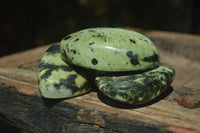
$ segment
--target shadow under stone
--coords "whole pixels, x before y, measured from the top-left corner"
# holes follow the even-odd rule
[[[50,108],[61,102],[67,98],[59,99],[50,99],[42,97],[43,102],[45,105],[46,106],[49,108]]]

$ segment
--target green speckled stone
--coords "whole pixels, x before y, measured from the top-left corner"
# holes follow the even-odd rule
[[[67,64],[61,59],[60,51],[60,47],[59,45],[55,45],[55,46],[50,47],[45,53],[40,63],[38,70],[38,83],[40,90],[42,96],[46,98],[53,98],[51,99],[58,98],[67,98],[72,97],[86,93],[91,90],[87,87],[87,80],[75,71]]]
[[[92,29],[87,29],[76,32],[69,35],[63,38],[61,42],[61,50],[62,58],[67,62],[74,65],[83,67],[85,68],[98,70],[103,71],[127,71],[144,70],[152,67],[158,65],[159,59],[159,55],[157,50],[154,44],[146,37],[139,33],[132,31],[123,29],[113,28],[90,28]]]
[[[157,68],[156,69],[139,74],[137,74],[126,76],[109,76],[97,77],[96,80],[97,85],[100,91],[105,95],[112,99],[123,102],[128,104],[132,104],[136,105],[139,104],[143,104],[153,99],[163,93],[172,82],[174,79],[175,75],[175,71],[172,67],[166,66],[161,66]]]
[[[38,83],[42,97],[55,99],[60,98],[67,98],[81,95],[90,91],[94,85],[94,80],[96,83],[97,89],[99,89],[102,93],[110,98],[124,103],[137,105],[147,103],[161,94],[168,88],[174,79],[175,75],[175,70],[169,66],[159,66],[159,54],[154,44],[146,37],[136,32],[117,28],[90,28],[73,33],[63,38],[60,46],[56,45],[49,48],[45,53],[40,63],[38,70]]]

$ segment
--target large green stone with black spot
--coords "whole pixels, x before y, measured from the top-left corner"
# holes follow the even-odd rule
[[[73,33],[63,38],[61,42],[61,54],[63,59],[70,64],[83,67],[89,69],[93,69],[103,71],[129,71],[144,70],[152,67],[158,65],[159,59],[159,55],[157,50],[155,46],[148,38],[141,34],[133,31],[123,29],[115,28],[90,28]]]

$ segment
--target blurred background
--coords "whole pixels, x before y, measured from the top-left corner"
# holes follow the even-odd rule
[[[78,30],[93,27],[127,27],[142,28],[148,30],[157,30],[172,31],[193,34],[200,34],[200,0],[58,0],[19,0],[21,1],[13,0],[3,0],[0,5],[0,56],[4,56],[12,53],[21,51],[60,41],[63,36]],[[19,130],[0,121],[0,131],[4,131],[4,133],[19,132]]]
[[[72,32],[86,28],[93,27],[125,27],[123,26],[142,28],[149,30],[153,29],[157,30],[172,31],[196,34],[200,34],[200,0],[125,0],[58,0],[60,1],[52,0],[22,0],[18,1],[14,0],[7,0],[5,1],[1,1],[0,8],[0,15],[1,19],[0,26],[0,56],[1,56],[28,49],[51,43],[60,41],[62,37]]]

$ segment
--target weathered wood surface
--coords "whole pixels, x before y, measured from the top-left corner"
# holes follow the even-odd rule
[[[176,78],[168,92],[166,92],[167,96],[163,100],[158,99],[148,104],[141,106],[118,106],[114,103],[110,103],[107,99],[100,94],[95,92],[91,92],[81,96],[69,99],[55,100],[50,100],[42,98],[39,91],[37,83],[37,67],[42,56],[45,51],[50,45],[7,56],[0,58],[0,119],[1,119],[28,132],[117,132],[177,132],[196,133],[200,132],[200,36],[196,36],[176,33],[157,31],[150,31],[138,30],[141,32],[151,38],[158,47],[161,57],[161,63],[173,66],[176,71]]]

